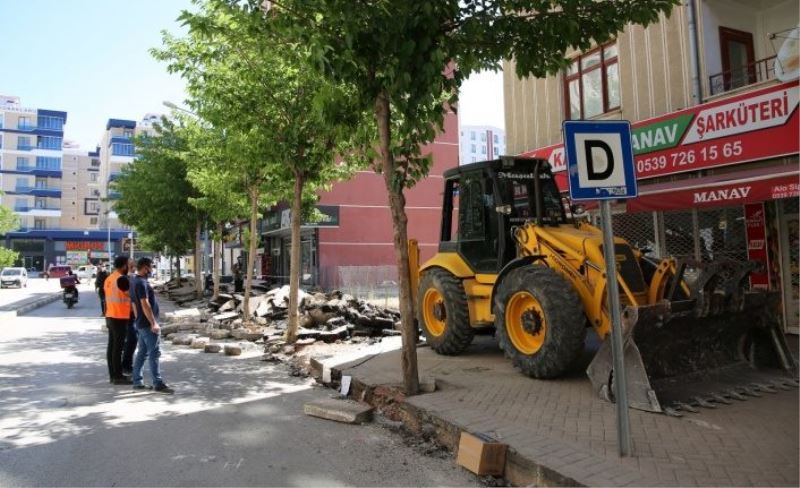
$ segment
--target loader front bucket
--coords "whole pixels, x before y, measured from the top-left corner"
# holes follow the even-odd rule
[[[637,409],[681,415],[680,411],[694,411],[697,406],[708,408],[783,388],[796,387],[797,367],[773,312],[776,293],[747,291],[742,293],[734,304],[725,309],[717,307],[712,314],[700,309],[694,299],[637,307],[627,307],[623,313],[623,332],[624,356],[630,406]],[[613,401],[613,384],[616,373],[613,369],[610,340],[605,340],[587,371],[595,391],[607,400]]]

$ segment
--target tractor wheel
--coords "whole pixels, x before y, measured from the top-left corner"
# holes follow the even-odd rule
[[[461,281],[450,273],[442,269],[431,269],[424,273],[419,285],[417,309],[418,313],[418,319],[427,342],[435,352],[445,355],[456,355],[462,352],[471,342],[474,336],[474,330],[470,325],[468,308],[466,295]]]
[[[586,335],[585,320],[582,304],[576,292],[564,278],[551,269],[540,265],[521,267],[510,271],[500,284],[495,295],[495,324],[501,349],[524,374],[536,378],[552,378],[563,374],[582,351]]]

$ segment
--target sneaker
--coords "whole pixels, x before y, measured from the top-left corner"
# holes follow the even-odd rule
[[[122,377],[120,378],[116,378],[112,380],[112,384],[117,385],[129,385],[133,384],[132,380],[130,378]]]
[[[152,386],[148,385],[141,384],[139,385],[133,385],[133,390],[152,390],[153,388]]]
[[[123,369],[122,374],[125,376],[132,376],[132,369],[124,368]]]
[[[156,385],[154,388],[155,391],[160,393],[169,394],[174,394],[174,389],[173,389],[162,383],[163,384]]]

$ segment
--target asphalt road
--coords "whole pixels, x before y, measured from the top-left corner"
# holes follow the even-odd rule
[[[313,386],[310,381],[289,377],[284,367],[244,358],[233,358],[165,345],[162,359],[164,379],[178,391],[173,397],[151,392],[133,392],[129,387],[109,385],[105,360],[106,335],[101,329],[97,296],[86,290],[76,308],[68,311],[61,301],[0,324],[0,486],[353,486],[477,486],[479,481],[449,459],[433,459],[404,444],[400,436],[378,425],[352,426],[303,416],[302,407],[306,401],[331,395],[331,391]]]

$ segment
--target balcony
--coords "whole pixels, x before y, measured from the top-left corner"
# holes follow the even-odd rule
[[[59,178],[63,176],[60,167],[49,165],[44,166],[16,165],[16,169],[10,172],[19,173],[27,173],[36,176]]]
[[[38,186],[34,187],[26,186],[16,186],[13,191],[8,192],[14,194],[27,194],[40,197],[48,197],[61,198],[61,189],[58,187],[46,187]]]
[[[31,206],[15,205],[14,212],[17,213],[37,217],[61,217],[61,210],[60,206],[51,205],[43,206],[44,205]]]
[[[17,126],[17,130],[28,131],[32,131],[37,129],[38,128],[36,125],[25,123],[18,123]]]
[[[775,70],[776,56],[771,56],[748,64],[739,68],[726,71],[709,76],[709,94],[713,96],[740,88],[770,80],[775,78]]]
[[[108,182],[112,182],[118,179],[122,174],[121,172],[111,172],[108,177]]]

